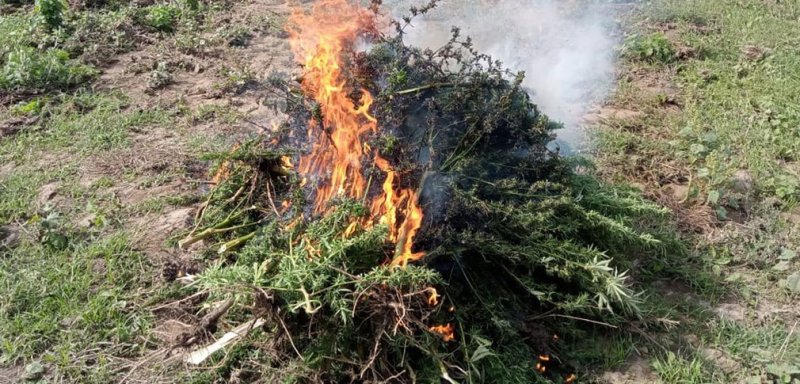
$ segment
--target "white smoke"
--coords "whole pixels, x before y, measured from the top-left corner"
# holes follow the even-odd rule
[[[592,104],[604,98],[613,83],[616,39],[613,34],[613,15],[605,8],[571,0],[442,0],[438,7],[423,17],[415,18],[407,31],[407,43],[421,47],[438,48],[450,38],[453,25],[461,28],[462,36],[471,36],[477,49],[503,62],[505,67],[513,71],[526,71],[525,85],[542,111],[553,119],[564,123],[564,129],[558,131],[558,142],[563,150],[567,151],[584,148],[585,134],[582,125],[583,118]],[[408,14],[408,6],[422,4],[424,0],[393,0],[384,2],[396,17]]]

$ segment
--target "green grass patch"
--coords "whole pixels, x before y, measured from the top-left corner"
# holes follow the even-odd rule
[[[36,149],[44,151],[67,150],[74,154],[89,155],[130,145],[130,134],[134,131],[143,132],[156,125],[164,125],[173,121],[174,115],[172,111],[158,108],[143,110],[128,110],[129,101],[127,97],[119,93],[102,93],[80,92],[73,95],[63,95],[49,104],[41,113],[42,118],[37,126],[19,133],[12,139],[0,145],[0,152],[18,159],[32,149]]]
[[[33,218],[27,226],[28,230],[36,232],[37,236],[26,240],[0,260],[0,329],[0,361],[4,364],[29,361],[38,357],[45,363],[55,365],[59,374],[80,381],[82,376],[101,369],[109,360],[101,358],[108,354],[121,355],[133,353],[143,346],[140,336],[149,327],[150,319],[148,314],[141,311],[137,303],[141,300],[139,289],[150,284],[151,274],[146,259],[132,248],[125,233],[118,232],[96,238],[72,231],[60,222],[58,216],[52,215],[45,218]],[[62,239],[58,241],[47,240],[57,238]]]
[[[747,327],[728,321],[723,321],[718,324],[713,342],[724,347],[734,355],[741,359],[756,363],[783,362],[790,361],[800,366],[800,338],[795,334],[790,334],[790,330],[780,324],[767,325],[760,327]]]
[[[779,2],[765,6],[762,2],[754,0],[724,3],[710,0],[677,1],[666,0],[651,3],[645,11],[649,17],[674,26],[676,38],[693,50],[703,52],[704,59],[686,60],[676,65],[678,77],[673,80],[681,87],[684,106],[682,125],[669,125],[672,130],[665,152],[682,160],[691,168],[702,197],[717,205],[731,207],[744,203],[736,196],[731,178],[740,169],[750,173],[754,180],[756,190],[763,197],[776,197],[785,202],[794,202],[800,195],[800,110],[800,53],[797,48],[800,37],[800,6],[795,2]],[[635,38],[631,50],[640,56],[660,58],[668,43],[658,32],[647,39]]]
[[[648,2],[635,17],[622,51],[625,75],[619,82],[614,99],[616,109],[637,111],[639,116],[605,122],[597,140],[603,170],[616,179],[642,179],[644,188],[685,208],[680,215],[707,205],[715,210],[718,218],[748,221],[743,225],[727,225],[713,237],[695,236],[695,254],[703,269],[701,274],[689,266],[667,265],[690,284],[695,292],[665,312],[663,318],[681,319],[681,325],[673,335],[675,344],[667,344],[669,351],[654,357],[651,367],[664,383],[700,383],[750,380],[789,383],[799,361],[798,336],[791,331],[793,324],[770,319],[760,323],[721,321],[715,309],[720,299],[733,300],[745,310],[768,311],[793,302],[787,286],[798,265],[795,251],[797,226],[784,220],[781,212],[795,209],[800,193],[800,61],[800,2],[684,0],[661,0]],[[695,336],[741,365],[731,368],[704,355],[700,345],[687,345],[684,335]],[[685,198],[670,195],[675,184],[687,189]],[[675,219],[690,222],[693,218],[680,217]]]
[[[4,225],[19,220],[26,220],[32,214],[33,206],[36,204],[37,196],[41,187],[48,182],[66,179],[75,173],[72,166],[68,164],[52,170],[47,170],[41,169],[33,171],[25,171],[15,172],[0,180],[0,225]]]
[[[702,361],[695,357],[689,358],[676,354],[673,352],[668,352],[665,357],[656,359],[652,364],[652,367],[664,384],[701,384],[715,381],[709,381],[709,375],[704,369]]]

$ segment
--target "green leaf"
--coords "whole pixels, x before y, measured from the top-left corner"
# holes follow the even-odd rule
[[[492,343],[490,340],[477,336],[472,337],[479,345],[473,353],[470,358],[470,362],[473,363],[477,362],[487,357],[495,356],[495,354],[490,348]]]
[[[791,292],[796,293],[800,293],[800,272],[795,272],[786,278],[785,283],[786,288],[790,290]]]
[[[767,364],[766,369],[767,373],[777,377],[784,383],[789,383],[793,382],[792,377],[800,373],[800,366],[791,365],[787,364]]]
[[[795,258],[796,256],[796,252],[792,250],[788,249],[784,249],[779,257],[779,259],[784,260],[791,260]]]
[[[714,210],[719,220],[726,220],[728,216],[727,214],[727,210],[723,207],[721,206],[719,206]]]
[[[34,362],[25,366],[23,378],[27,381],[36,381],[40,379],[44,374],[46,370],[42,364],[38,362]]]
[[[697,144],[693,144],[690,146],[690,150],[693,154],[697,155],[699,155],[702,153],[706,150],[706,148],[703,144],[699,144],[695,143]]]
[[[773,270],[778,271],[788,271],[791,266],[791,264],[787,261],[781,261],[776,264],[776,265],[772,267]]]
[[[730,256],[722,256],[715,260],[714,263],[717,265],[728,265],[732,260]]]
[[[717,205],[719,201],[720,197],[720,192],[715,190],[709,193],[708,198],[708,203],[712,204],[713,205]]]
[[[738,272],[735,272],[726,277],[725,280],[727,282],[737,282],[742,280],[742,274]]]
[[[483,345],[480,345],[475,351],[472,355],[470,359],[471,362],[474,363],[479,361],[487,357],[495,356],[495,354],[487,347]]]

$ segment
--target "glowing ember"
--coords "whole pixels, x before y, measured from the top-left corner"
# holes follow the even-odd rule
[[[438,302],[439,295],[436,289],[432,287],[427,289],[429,294],[428,300],[427,300],[429,305],[434,306],[438,305],[439,301]]]
[[[362,139],[364,135],[377,130],[377,121],[368,111],[374,100],[369,92],[362,90],[360,102],[357,106],[350,97],[352,90],[347,87],[343,69],[343,55],[353,43],[361,30],[373,21],[373,14],[357,5],[351,5],[345,0],[322,0],[315,4],[310,14],[296,9],[290,19],[290,42],[295,56],[304,67],[303,86],[305,92],[314,97],[321,107],[321,123],[315,119],[309,121],[308,139],[313,145],[310,153],[300,159],[299,169],[303,177],[302,185],[315,178],[323,179],[317,185],[313,212],[324,214],[330,210],[329,202],[338,195],[358,200],[363,199],[367,193],[368,183],[363,173],[363,166],[369,157],[386,176],[381,193],[372,203],[370,218],[360,223],[365,229],[378,222],[389,227],[389,240],[397,245],[391,266],[404,266],[409,262],[422,258],[425,254],[412,252],[413,239],[422,224],[423,212],[418,203],[418,195],[412,190],[399,187],[399,176],[386,160],[373,153]],[[343,234],[346,238],[354,233],[359,224],[354,222],[349,225]]]
[[[439,334],[442,337],[443,341],[447,342],[451,341],[455,339],[454,326],[450,323],[444,325],[440,325],[434,326],[429,328],[429,331]]]
[[[211,182],[212,185],[219,185],[222,181],[226,180],[230,176],[233,166],[229,160],[224,160],[213,176]],[[239,147],[236,143],[231,149],[232,152],[236,151]]]

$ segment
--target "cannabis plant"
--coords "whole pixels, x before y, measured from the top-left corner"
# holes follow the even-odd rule
[[[65,13],[68,8],[68,4],[66,0],[36,0],[35,5],[34,12],[41,17],[44,22],[49,28],[54,29],[61,27]]]
[[[679,245],[656,229],[668,212],[644,201],[634,190],[603,185],[591,176],[589,163],[564,158],[547,148],[560,125],[544,116],[521,86],[525,74],[509,72],[490,57],[475,51],[471,41],[454,28],[451,40],[438,50],[424,50],[404,44],[403,33],[410,17],[389,35],[367,30],[373,46],[368,52],[347,51],[345,75],[357,101],[363,89],[376,96],[371,111],[378,125],[365,144],[391,163],[407,185],[415,187],[426,216],[414,242],[414,251],[425,251],[425,258],[402,268],[389,265],[396,250],[386,239],[388,225],[358,226],[370,212],[363,199],[334,198],[324,214],[315,213],[308,198],[315,193],[291,165],[310,148],[303,141],[309,124],[322,124],[324,111],[293,82],[272,77],[271,84],[284,95],[289,118],[272,136],[244,143],[228,154],[215,154],[220,161],[214,188],[200,215],[197,229],[179,243],[184,247],[202,240],[213,242],[220,257],[192,284],[213,301],[231,297],[239,303],[231,316],[265,318],[268,324],[246,348],[262,352],[226,364],[257,374],[264,382],[486,382],[523,383],[566,379],[573,368],[556,360],[560,345],[556,334],[568,333],[569,328],[597,324],[618,325],[640,318],[642,299],[627,271],[635,258],[641,263],[656,262],[668,252],[681,253]],[[374,164],[364,164],[371,181],[365,195],[379,194],[384,175]],[[411,10],[414,15],[430,10],[433,5]]]

